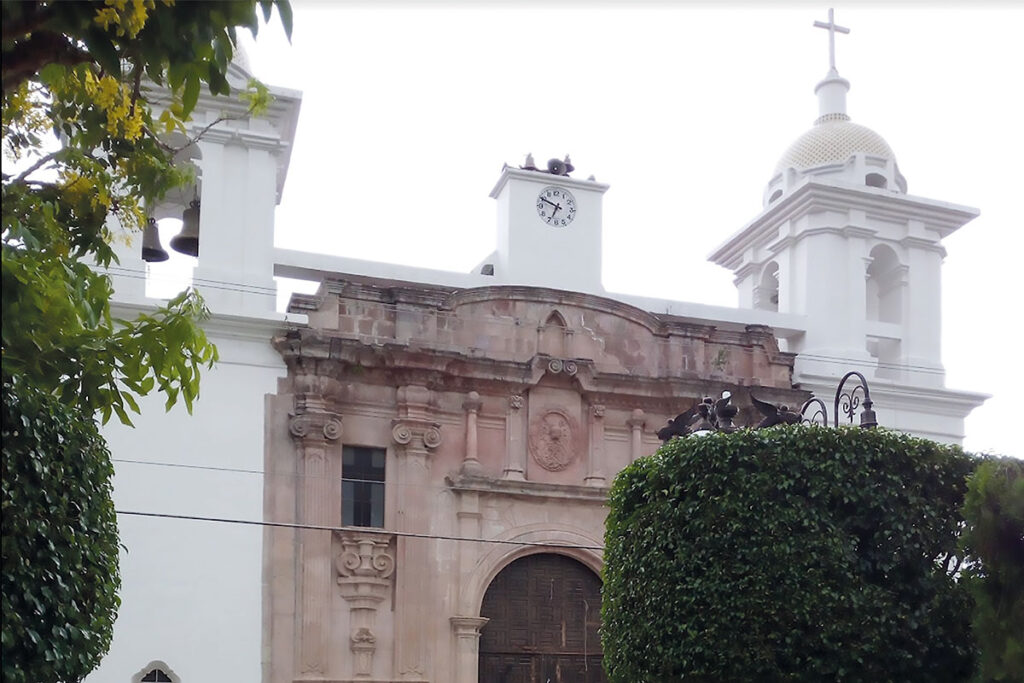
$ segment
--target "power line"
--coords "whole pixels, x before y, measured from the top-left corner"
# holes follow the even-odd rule
[[[294,472],[267,472],[262,470],[204,465],[119,458],[111,458],[111,462],[165,467],[181,469],[258,475],[266,477],[285,477],[297,479],[326,480],[340,482],[366,483],[384,485],[391,487],[413,487],[433,490],[437,487],[424,484],[389,482],[378,480],[371,480],[347,477],[341,477],[327,476]]]
[[[305,530],[331,531],[332,532],[357,531],[361,528],[250,520],[139,511],[118,510],[114,511],[119,515],[232,524]],[[556,549],[574,549],[604,551],[603,546],[596,546],[575,544],[475,538],[408,532],[379,528],[362,528],[363,531],[412,538],[523,546]]]

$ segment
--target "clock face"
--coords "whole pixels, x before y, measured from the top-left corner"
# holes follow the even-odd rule
[[[548,186],[539,193],[536,204],[538,214],[542,220],[549,225],[559,227],[565,227],[572,223],[576,214],[576,201],[574,197],[568,190],[554,186]]]

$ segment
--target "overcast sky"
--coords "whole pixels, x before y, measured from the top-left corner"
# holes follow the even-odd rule
[[[529,151],[540,161],[570,153],[579,178],[591,175],[612,186],[604,198],[604,283],[607,290],[722,305],[737,304],[731,273],[706,261],[708,252],[759,213],[764,186],[781,154],[817,117],[813,88],[828,70],[828,33],[811,25],[827,18],[827,5],[804,3],[769,9],[744,4],[535,2],[373,3],[292,0],[296,16],[291,47],[277,25],[264,28],[257,44],[247,43],[254,72],[265,83],[303,90],[302,111],[283,201],[276,214],[277,246],[466,272],[495,248],[495,207],[488,195],[504,162],[517,166]],[[1024,10],[1007,4],[948,6],[837,5],[835,19],[852,33],[837,36],[837,70],[852,83],[847,106],[852,119],[879,132],[893,148],[911,194],[981,208],[982,216],[945,241],[943,343],[948,386],[996,395],[967,420],[967,448],[1024,455],[1016,424],[1021,378],[1021,264],[1024,247],[1024,93]]]

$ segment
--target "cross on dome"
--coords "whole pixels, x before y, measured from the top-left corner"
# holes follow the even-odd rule
[[[814,21],[814,27],[825,29],[829,31],[829,49],[830,71],[836,71],[835,60],[835,42],[834,40],[836,32],[846,34],[850,34],[850,28],[839,26],[834,21],[834,9],[829,7],[828,14],[828,22]]]

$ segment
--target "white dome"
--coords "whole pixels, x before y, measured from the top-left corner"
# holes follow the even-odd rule
[[[819,118],[813,127],[796,140],[788,149],[776,165],[775,174],[790,168],[801,170],[811,169],[829,164],[844,163],[857,153],[895,162],[895,155],[888,143],[879,135],[868,128],[851,122],[846,114],[829,114]]]

